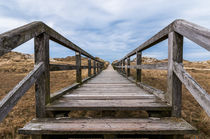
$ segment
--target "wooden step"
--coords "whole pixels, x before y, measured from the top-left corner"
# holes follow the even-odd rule
[[[46,110],[49,111],[62,111],[81,110],[139,110],[158,111],[169,111],[171,110],[171,106],[157,98],[158,97],[153,97],[153,98],[149,96],[148,98],[143,97],[135,98],[135,96],[129,96],[129,99],[125,97],[121,96],[120,99],[115,96],[101,96],[97,98],[99,99],[88,99],[88,97],[87,96],[85,100],[83,96],[77,96],[77,99],[71,99],[71,97],[62,96],[59,100],[56,100],[50,104],[46,106]]]
[[[58,135],[85,134],[130,134],[153,135],[177,135],[192,134],[196,133],[196,129],[189,124],[187,122],[180,118],[179,119],[170,117],[171,118],[157,118],[139,119],[135,118],[125,119],[83,119],[61,118],[59,119],[53,118],[35,119],[33,120],[22,128],[17,131],[21,134],[37,135],[41,134],[41,135],[45,134],[50,135]]]

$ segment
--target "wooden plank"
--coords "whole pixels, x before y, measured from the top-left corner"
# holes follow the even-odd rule
[[[28,24],[12,30],[4,33],[2,34],[0,34],[0,56],[4,55],[5,53],[9,52],[13,49],[29,40],[38,35],[44,32],[44,24],[41,22],[33,22]]]
[[[120,100],[125,99],[123,100],[136,99],[155,99],[155,96],[153,95],[140,95],[134,94],[136,95],[129,94],[125,95],[123,94],[119,95],[109,94],[108,95],[104,94],[100,94],[96,95],[96,94],[91,95],[90,93],[90,95],[86,94],[76,94],[72,93],[74,94],[68,94],[63,96],[64,98],[68,98],[69,100],[73,99],[73,100],[77,99],[78,100]]]
[[[88,58],[88,76],[91,77],[91,58]]]
[[[63,95],[64,95],[73,89],[77,88],[80,84],[79,83],[75,83],[73,84],[58,91],[54,93],[50,94],[50,102],[51,102],[59,98]]]
[[[188,73],[183,69],[182,65],[177,63],[178,62],[174,62],[173,67],[173,69],[178,78],[179,78],[186,87],[188,90],[193,96],[197,102],[198,102],[208,115],[209,117],[210,115],[210,95],[198,84],[200,83],[198,83],[191,77],[189,73]]]
[[[145,84],[141,82],[139,82],[135,84],[137,85],[146,91],[147,91],[152,94],[153,94],[159,98],[164,102],[166,102],[165,97],[165,93],[162,91],[151,86]],[[132,82],[135,83],[135,80],[131,77],[127,78]]]
[[[3,98],[0,102],[0,121],[1,121],[6,117],[13,107],[17,104],[18,100],[22,97],[35,82],[37,79],[38,78],[40,77],[44,70],[44,63],[40,62],[42,63],[40,63],[34,67],[34,69],[22,80]]]
[[[131,83],[129,84],[92,84],[86,83],[88,84],[84,84],[80,87],[86,87],[99,88],[105,88],[110,87],[108,88],[122,87],[135,87],[136,85]]]
[[[81,119],[63,118],[57,119],[59,118],[48,118],[44,119],[35,119],[33,120],[22,128],[17,131],[21,134],[44,134],[57,135],[84,134],[131,134],[154,135],[178,135],[191,134],[196,133],[196,129],[182,119],[172,118],[150,118],[146,119],[140,118],[125,118],[113,119],[109,118],[97,119]]]
[[[86,94],[91,93],[99,93],[104,94],[102,93],[109,94],[107,93],[111,94],[120,93],[122,94],[129,93],[144,94],[150,94],[148,92],[139,90],[140,91],[133,90],[129,90],[131,91],[127,90],[123,91],[125,90],[118,90],[120,91],[116,90],[74,90],[73,94],[74,93],[78,93],[83,94],[81,93],[85,94],[86,92]]]
[[[151,102],[150,99],[146,99],[142,100],[143,99],[137,100],[70,100],[70,102],[67,98],[66,100],[60,99],[62,100],[57,100],[51,103],[50,105],[46,106],[46,109],[49,111],[62,111],[81,110],[141,110],[160,111],[167,111],[171,109],[171,106],[167,105],[167,104],[160,101],[155,102]]]
[[[77,83],[81,83],[82,82],[82,78],[81,73],[82,75],[81,70],[81,53],[77,52],[76,53],[76,81]]]
[[[163,70],[167,70],[168,69],[167,65],[168,67],[168,63],[158,63],[154,64],[147,64],[137,65],[127,66],[128,69],[154,69]]]
[[[50,39],[72,50],[80,52],[82,54],[95,60],[98,62],[103,63],[76,45],[64,37],[48,26],[42,22],[38,21],[38,22],[36,21],[23,26],[17,28],[7,32],[0,34],[0,56],[1,56],[6,53],[11,51],[13,49],[20,45],[37,36],[38,36],[43,33],[47,33],[50,37]]]
[[[140,87],[153,94],[159,98],[163,101],[165,102],[165,93],[164,92],[160,90],[145,84],[141,83],[137,83],[137,85],[141,86]]]
[[[58,64],[50,64],[50,71],[56,71],[69,70],[76,70],[77,68],[77,66],[73,65],[71,65],[67,64],[69,65],[65,64],[66,65]]]
[[[210,29],[208,29],[204,27],[202,27],[193,23],[187,22],[189,21],[181,20],[176,20],[174,23],[174,31],[175,31],[187,38],[196,43],[200,46],[204,48],[209,51],[210,51]]]
[[[106,87],[108,88],[99,88],[85,87],[81,87],[76,90],[79,91],[119,91],[117,92],[124,91],[134,91],[139,92],[140,91],[145,92],[145,91],[138,87],[137,86],[133,87],[121,87],[109,88],[109,86]]]
[[[136,65],[138,66],[142,64],[142,53],[140,52],[136,52]],[[136,69],[136,82],[141,82],[141,69]]]
[[[172,106],[172,116],[179,117],[181,117],[181,109],[182,91],[182,84],[178,77],[174,74],[173,69],[173,63],[175,62],[182,63],[183,59],[183,36],[175,32],[171,32],[170,34],[169,32],[168,43],[168,77],[167,75],[168,81],[167,88],[166,99]]]
[[[35,64],[40,64],[38,63],[43,62],[44,64],[44,69],[45,69],[41,76],[37,80],[35,83],[35,88],[36,106],[36,117],[41,118],[42,116],[42,118],[46,116],[45,107],[45,105],[49,103],[50,101],[50,82],[49,65],[49,35],[48,35],[45,33],[44,33],[40,35],[36,37],[35,37],[34,41],[35,49]]]

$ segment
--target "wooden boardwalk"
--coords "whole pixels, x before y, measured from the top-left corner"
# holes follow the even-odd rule
[[[53,102],[46,107],[47,111],[58,111],[83,110],[147,110],[158,111],[169,110],[172,108],[167,103],[162,101],[157,97],[155,95],[148,92],[144,90],[132,83],[121,75],[116,71],[115,71],[110,64],[109,67],[98,75],[87,82],[80,87],[74,90],[69,92]]]
[[[35,84],[35,92],[36,118],[19,130],[19,133],[30,135],[36,139],[63,138],[67,139],[76,136],[82,138],[90,137],[90,135],[95,135],[100,138],[111,139],[120,138],[121,135],[131,137],[155,139],[182,139],[185,134],[195,134],[197,130],[181,118],[182,108],[182,84],[184,85],[206,113],[210,116],[210,96],[188,72],[183,68],[183,39],[187,38],[210,52],[210,30],[190,22],[183,20],[175,20],[141,45],[130,52],[120,59],[115,61],[105,69],[107,62],[98,58],[93,56],[42,22],[34,22],[4,33],[0,34],[0,56],[1,56],[11,51],[20,45],[34,38],[34,52],[35,64],[34,69],[15,86],[0,102],[0,121],[3,121],[22,96]],[[49,57],[50,40],[55,42],[75,52],[75,65],[65,64],[51,64]],[[168,62],[148,64],[143,64],[142,52],[168,38]],[[65,70],[76,70],[76,83],[66,87],[55,93],[50,93],[50,73],[54,71],[62,71]],[[142,69],[155,70],[167,70],[167,93],[152,87],[141,82],[142,73]],[[88,118],[84,117],[74,119],[68,117],[68,113],[73,110],[78,111],[82,110],[103,111],[101,117]],[[107,115],[109,112],[126,110],[126,112],[135,111],[143,111],[148,114],[148,118],[134,118],[128,114],[126,118],[117,118],[111,115]],[[82,80],[82,69],[88,69],[88,78]],[[134,81],[130,73],[131,69],[136,70],[136,80]],[[88,59],[88,65],[81,65],[83,55]],[[133,55],[137,58],[133,61],[130,61]]]

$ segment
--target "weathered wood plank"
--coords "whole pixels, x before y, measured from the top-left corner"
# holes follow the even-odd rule
[[[167,70],[168,69],[167,65],[168,67],[168,63],[158,63],[154,64],[147,64],[137,65],[127,66],[128,69],[154,69],[163,70]],[[124,66],[119,67],[121,66],[117,66],[115,67],[120,68]]]
[[[34,41],[35,49],[35,64],[40,64],[38,63],[43,62],[44,64],[44,69],[45,69],[41,76],[40,76],[35,83],[35,88],[36,106],[36,117],[41,118],[45,117],[46,115],[45,109],[45,105],[49,103],[50,101],[50,82],[49,65],[49,35],[48,35],[45,33],[44,33],[40,35],[36,37],[35,37]]]
[[[62,99],[61,100],[57,100],[51,103],[50,105],[46,106],[46,109],[49,111],[62,111],[81,110],[141,110],[160,111],[166,111],[171,110],[171,106],[170,106],[165,103],[160,101],[155,102],[147,101],[151,99],[149,99],[141,100],[143,99],[137,100],[70,100],[66,99],[66,101]]]
[[[183,59],[183,36],[175,32],[171,32],[170,34],[169,32],[168,43],[168,77],[167,75],[168,80],[166,98],[167,102],[172,105],[172,116],[179,117],[181,117],[181,112],[182,88],[182,84],[181,82],[173,71],[173,63],[175,62],[182,63]]]
[[[209,51],[210,51],[210,29],[208,29],[204,27],[202,27],[193,23],[187,22],[189,21],[181,20],[175,20],[174,25],[174,31],[175,31],[187,38],[196,43],[200,46],[204,48]]]
[[[209,117],[210,115],[210,96],[189,74],[183,69],[182,65],[177,63],[178,62],[174,62],[173,66],[173,70],[177,76],[182,82],[193,96],[195,99],[201,106],[206,112],[208,115]]]
[[[38,36],[43,33],[47,33],[50,37],[50,39],[72,50],[79,52],[84,55],[93,59],[100,63],[102,62],[98,60],[94,57],[76,45],[64,37],[48,26],[42,22],[38,21],[39,22],[33,22],[4,33],[2,34],[0,34],[0,56],[1,56],[6,53],[11,51],[13,49],[20,45],[37,36]]]
[[[155,88],[148,85],[146,85],[142,83],[137,83],[137,85],[149,92],[153,94],[159,98],[163,101],[165,101],[165,93],[164,92],[160,90]]]
[[[160,90],[145,84],[141,82],[137,82],[136,85],[137,85],[146,91],[147,91],[152,94],[153,94],[159,98],[164,102],[166,102],[165,97],[165,93],[164,92]],[[135,80],[131,77],[127,78],[132,82],[135,83]]]
[[[82,76],[80,75],[82,75],[81,71],[82,73],[81,68],[81,53],[80,52],[76,52],[76,81],[77,83],[81,83],[82,81]]]
[[[69,70],[76,70],[77,68],[77,66],[68,64],[62,65],[64,64],[50,64],[50,71],[56,71]],[[88,66],[81,66],[81,69],[88,69]]]
[[[75,70],[78,68],[74,65],[70,65],[64,64],[66,65],[56,64],[50,64],[50,71],[56,71],[69,70]]]
[[[45,25],[41,22],[33,22],[28,24],[12,30],[4,33],[2,34],[0,34],[0,56],[1,56],[6,53],[9,52],[13,49],[29,40],[38,35],[44,32],[45,31],[44,26]]]
[[[35,119],[33,120],[24,127],[18,130],[20,131],[17,131],[21,134],[51,134],[55,135],[55,134],[59,135],[80,134],[128,134],[159,135],[176,135],[191,134],[196,133],[196,129],[182,119],[172,118],[150,118],[146,119],[136,118],[132,118],[106,119],[105,118],[101,119],[81,119],[63,118],[59,119],[53,118],[50,118],[46,119]]]
[[[60,90],[56,92],[51,94],[50,97],[50,102],[51,102],[59,98],[63,95],[64,95],[70,91],[71,90],[76,88],[81,84],[77,83],[75,83],[71,85]]]
[[[132,95],[131,93],[125,94],[119,94],[121,95],[117,94],[118,95],[112,94],[107,94],[109,95],[103,94],[96,94],[98,95],[94,94],[93,95],[89,94],[91,95],[85,94],[76,94],[72,93],[74,94],[68,94],[63,96],[64,98],[68,98],[69,100],[73,99],[71,100],[77,100],[75,99],[80,100],[117,100],[121,99],[122,101],[122,99],[126,100],[133,99],[153,99],[157,98],[153,95],[137,95],[139,94]]]
[[[34,67],[34,68],[24,79],[19,82],[19,84],[14,87],[0,102],[0,121],[2,121],[8,114],[11,110],[17,103],[18,101],[27,91],[35,82],[41,75],[44,71],[44,63],[40,62],[42,63],[40,63]]]

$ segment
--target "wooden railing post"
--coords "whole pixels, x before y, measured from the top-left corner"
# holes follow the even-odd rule
[[[123,59],[122,62],[122,66],[124,66],[122,69],[122,73],[125,74],[126,74],[125,71],[125,59]]]
[[[130,66],[130,57],[127,58],[127,77],[129,77],[130,76],[130,67],[129,66]],[[129,68],[128,67],[129,67]]]
[[[95,59],[93,64],[94,68],[94,75],[96,75],[96,63]]]
[[[136,65],[141,65],[142,61],[142,56],[141,52],[136,52]],[[136,82],[141,82],[141,69],[136,69]]]
[[[178,78],[173,71],[173,62],[182,63],[183,59],[183,36],[175,32],[171,32],[168,36],[168,85],[166,99],[172,106],[172,111],[171,115],[175,117],[181,117],[181,110],[182,88],[182,84],[180,80]]]
[[[91,58],[88,58],[88,76],[91,77]]]
[[[121,60],[120,62],[120,66],[122,66],[122,62]],[[122,67],[120,69],[120,73],[122,73]]]
[[[34,38],[35,58],[35,64],[37,65],[41,62],[43,62],[45,71],[42,74],[37,80],[35,83],[35,89],[36,107],[36,117],[38,118],[42,118],[46,117],[45,105],[49,103],[50,101],[50,82],[49,63],[49,35],[45,33],[44,33]]]
[[[99,63],[97,61],[97,73],[101,72],[99,70]]]
[[[81,71],[81,53],[80,52],[76,52],[76,80],[79,84],[80,83],[82,82]]]

